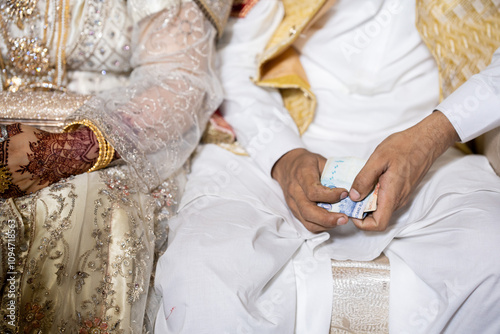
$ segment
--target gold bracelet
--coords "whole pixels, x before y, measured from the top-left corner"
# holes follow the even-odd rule
[[[114,149],[107,141],[102,133],[98,127],[94,125],[91,121],[87,119],[82,120],[74,121],[65,126],[63,130],[64,132],[68,132],[78,125],[82,125],[88,127],[95,135],[98,142],[99,148],[99,154],[97,160],[93,166],[87,171],[88,173],[104,168],[109,165],[112,160],[114,156]]]
[[[103,165],[104,167],[109,165],[111,162],[113,160],[115,151],[113,147],[106,141],[107,146],[106,147],[106,156],[103,161]]]
[[[12,175],[7,166],[3,165],[0,164],[0,194],[2,194],[6,191],[8,190],[12,183]]]

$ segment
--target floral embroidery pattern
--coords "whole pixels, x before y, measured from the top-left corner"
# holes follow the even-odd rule
[[[32,331],[41,327],[41,321],[45,316],[41,305],[37,304],[26,303],[25,308],[24,322],[25,321],[24,333],[28,334],[32,332]]]
[[[17,225],[33,221],[32,214],[38,212],[36,227],[25,226],[26,237],[32,244],[17,243],[25,250],[31,250],[27,258],[23,258],[16,267],[22,289],[17,293],[21,298],[18,305],[23,305],[18,323],[20,333],[56,332],[124,334],[123,326],[128,323],[132,306],[139,302],[144,302],[149,291],[155,236],[158,209],[173,199],[165,190],[159,190],[161,196],[146,196],[139,200],[144,195],[137,193],[131,185],[126,168],[109,168],[98,172],[69,178],[52,185],[33,197],[25,196],[16,201],[16,210],[6,210],[5,203],[0,203],[0,222],[15,219],[17,210],[22,211],[22,219],[16,219]],[[73,302],[71,306],[55,310],[51,305],[62,305],[69,294]],[[82,224],[82,208],[85,203],[85,224]],[[175,182],[169,181],[169,189],[176,189]],[[87,189],[82,183],[96,185]],[[81,196],[79,189],[85,190],[85,196]],[[0,324],[0,333],[5,329]],[[173,205],[169,209],[175,210]],[[52,282],[56,283],[56,290]]]
[[[108,334],[108,324],[105,322],[100,318],[97,317],[92,320],[88,320],[88,319],[83,322],[84,323],[83,327],[80,328],[79,333],[80,334]]]

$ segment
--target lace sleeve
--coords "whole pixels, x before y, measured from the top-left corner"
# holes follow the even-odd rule
[[[103,132],[108,140],[126,162],[144,190],[150,190],[182,166],[197,145],[207,121],[222,99],[222,90],[213,69],[213,61],[215,54],[215,30],[194,2],[190,1],[180,3],[138,22],[134,35],[131,80],[129,87],[107,91],[94,97],[75,113],[69,120],[86,118],[91,119]]]

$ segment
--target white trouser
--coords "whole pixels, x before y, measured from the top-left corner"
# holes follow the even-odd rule
[[[327,332],[331,307],[331,268],[325,258],[371,260],[384,251],[391,261],[390,330],[395,333],[500,333],[500,261],[497,256],[500,250],[500,181],[483,156],[463,156],[451,151],[437,161],[405,208],[398,211],[388,229],[380,234],[358,231],[351,223],[330,232],[315,235],[306,231],[288,210],[278,185],[260,170],[246,157],[235,156],[215,146],[210,145],[203,148],[195,160],[179,214],[170,224],[169,246],[158,262],[155,285],[164,298],[156,323],[158,333],[314,333]],[[300,264],[308,262],[312,269],[300,270]]]

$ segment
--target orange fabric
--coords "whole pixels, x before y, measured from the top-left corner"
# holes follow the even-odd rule
[[[295,50],[294,48],[290,47],[277,57],[267,62],[262,65],[261,74],[261,81],[272,80],[281,77],[287,76],[293,74],[297,75],[304,81],[308,82],[306,73],[302,66],[300,62],[299,54]]]
[[[231,16],[235,17],[244,18],[252,8],[259,0],[235,0],[232,7]]]

